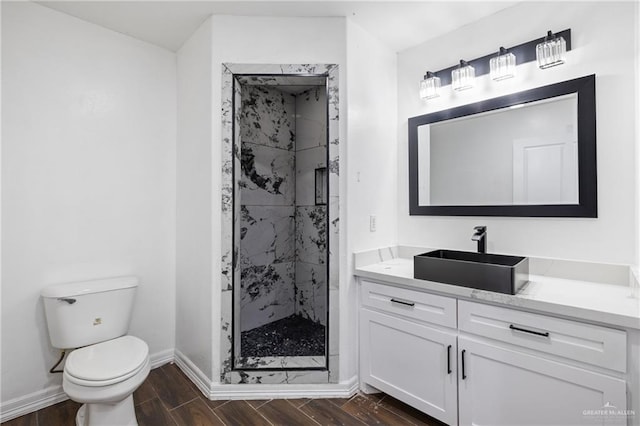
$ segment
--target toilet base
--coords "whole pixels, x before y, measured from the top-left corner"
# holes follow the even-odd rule
[[[138,426],[136,418],[133,400],[133,396],[131,395],[117,403],[113,404],[86,403],[81,406],[76,415],[76,426]]]

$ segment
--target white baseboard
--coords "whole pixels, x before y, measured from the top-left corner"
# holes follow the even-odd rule
[[[47,407],[68,399],[67,395],[63,392],[61,385],[56,385],[43,390],[37,391],[30,394],[3,402],[0,408],[0,422],[4,422]]]
[[[34,412],[63,401],[69,399],[62,389],[62,385],[55,385],[46,389],[34,392],[30,394],[15,398],[5,402],[0,405],[0,422],[5,422],[29,413]],[[151,369],[156,368],[174,360],[174,349],[168,349],[150,355]]]
[[[161,351],[150,355],[150,359],[151,369],[154,369],[161,366],[174,361],[175,358],[174,353],[174,349],[166,349],[168,350]]]
[[[337,384],[289,384],[285,385],[279,384],[228,384],[212,383],[201,370],[182,353],[176,349],[175,354],[175,362],[178,366],[200,390],[203,394],[211,400],[266,399],[280,398],[284,399],[303,398],[347,398],[353,396],[358,390],[359,384],[356,375],[345,382]]]
[[[175,353],[175,363],[180,369],[198,388],[207,398],[209,394],[212,384],[209,378],[186,356],[176,348]]]

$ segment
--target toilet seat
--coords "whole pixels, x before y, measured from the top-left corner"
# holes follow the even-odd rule
[[[75,350],[70,353],[65,364],[64,375],[67,380],[78,385],[91,387],[106,386],[121,382],[135,375],[145,367],[149,353],[148,345],[143,341],[133,336],[123,336],[118,338]]]

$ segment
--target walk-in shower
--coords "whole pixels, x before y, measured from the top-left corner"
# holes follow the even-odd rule
[[[327,82],[324,76],[237,76],[240,106],[235,108],[239,113],[236,146],[240,147],[240,167],[234,171],[237,187],[233,210],[238,219],[233,239],[236,248],[234,261],[239,268],[239,283],[234,283],[234,363],[236,368],[250,369],[279,368],[327,369],[328,275],[328,259],[327,238],[328,220],[327,199],[329,192],[327,173]]]
[[[339,383],[339,287],[340,283],[339,176],[340,131],[339,66],[335,64],[248,64],[226,63],[222,65],[222,166],[221,170],[222,210],[220,297],[221,318],[220,341],[220,382],[227,384]]]

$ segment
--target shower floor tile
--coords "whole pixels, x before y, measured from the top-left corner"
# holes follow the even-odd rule
[[[241,357],[272,357],[281,356],[285,357],[296,356],[325,356],[325,326],[298,315],[293,315],[241,333]]]

